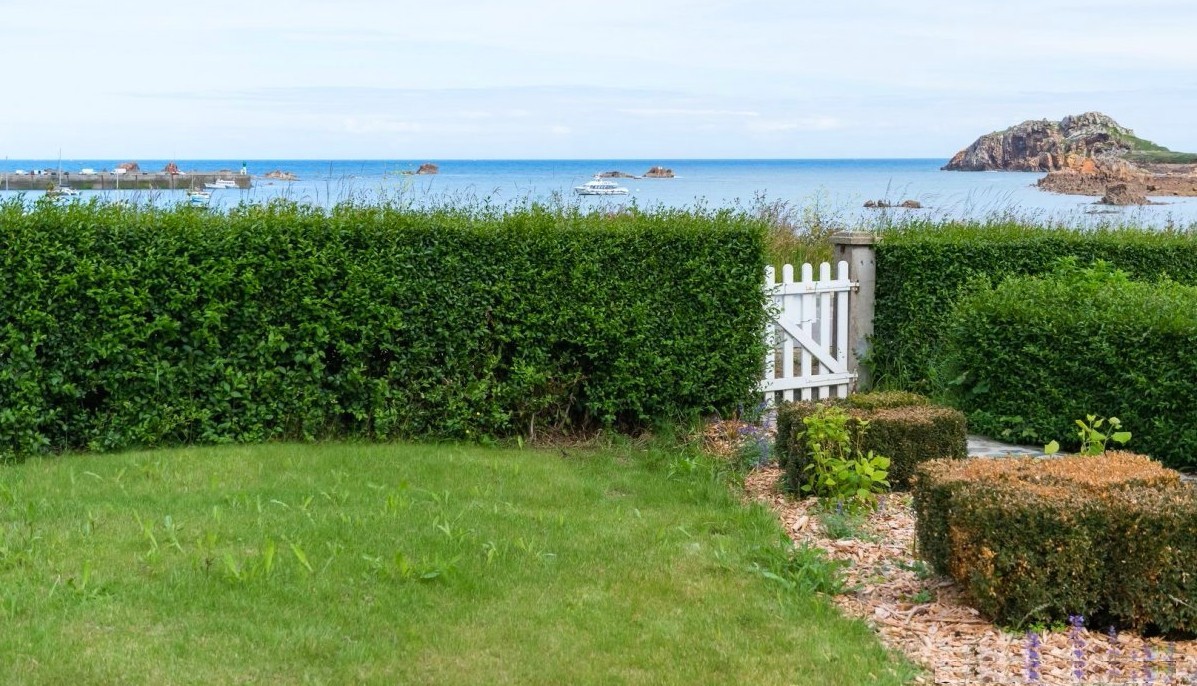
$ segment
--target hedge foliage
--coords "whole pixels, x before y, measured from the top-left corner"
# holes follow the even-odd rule
[[[287,204],[241,207],[226,213],[41,202],[32,210],[13,200],[0,208],[0,456],[77,448],[107,449],[192,442],[258,441],[284,438],[508,435],[570,423],[634,425],[750,403],[764,354],[760,335],[766,320],[761,284],[764,224],[741,213],[634,209],[611,213],[531,206],[508,210],[342,206],[329,210]]]
[[[1197,288],[1169,282],[1147,283],[1130,281],[1127,275],[1102,264],[1084,269],[1067,262],[1057,271],[1041,277],[1011,277],[995,288],[983,288],[961,299],[942,351],[951,375],[960,379],[953,392],[954,403],[968,414],[971,427],[983,433],[1043,444],[1056,439],[1069,448],[1078,446],[1075,421],[1091,414],[1120,417],[1124,428],[1133,433],[1132,447],[1176,467],[1197,466]]]
[[[919,552],[938,572],[952,576],[965,588],[976,608],[1005,626],[1066,621],[1070,615],[1085,615],[1091,625],[1114,624],[1132,629],[1164,632],[1197,630],[1197,576],[1191,573],[1197,563],[1197,490],[1180,482],[1179,475],[1144,456],[1128,453],[1108,453],[1102,456],[1073,456],[1061,458],[978,458],[962,461],[935,460],[921,465],[913,486]]]
[[[809,447],[801,434],[805,431],[804,419],[815,413],[820,405],[837,405],[845,408],[852,418],[851,428],[856,446],[863,454],[871,451],[891,459],[887,478],[894,487],[906,486],[918,463],[935,458],[964,458],[967,454],[967,433],[964,415],[954,409],[930,405],[928,398],[907,392],[876,392],[853,394],[841,399],[828,399],[811,402],[784,403],[778,408],[775,452],[784,474],[784,488],[798,494],[807,477],[806,466],[809,462]],[[861,420],[867,421],[867,427],[861,432]]]
[[[1058,259],[1074,255],[1083,265],[1102,259],[1142,280],[1154,280],[1165,274],[1179,283],[1197,285],[1197,232],[1124,228],[1086,229],[996,221],[936,224],[915,222],[886,229],[876,247],[876,293],[874,331],[869,363],[878,386],[936,394],[948,380],[937,372],[936,357],[944,342],[956,301],[979,282],[995,285],[1010,275],[1032,275],[1047,272]]]

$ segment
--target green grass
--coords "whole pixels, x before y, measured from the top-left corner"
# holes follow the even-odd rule
[[[1197,153],[1189,153],[1164,150],[1162,151],[1140,151],[1128,153],[1125,157],[1128,161],[1142,163],[1173,164],[1192,164],[1197,163]]]
[[[273,444],[37,459],[0,467],[0,666],[5,683],[148,683],[723,684],[895,684],[912,674],[909,665],[886,653],[865,624],[841,618],[826,598],[802,590],[827,569],[812,553],[788,555],[776,520],[760,506],[745,507],[706,461],[684,452],[621,447],[571,452],[446,445]]]
[[[1173,151],[1156,143],[1134,136],[1121,136],[1120,139],[1130,147],[1130,152],[1125,155],[1126,159],[1133,162],[1146,163],[1185,164],[1197,163],[1197,153],[1189,153]]]

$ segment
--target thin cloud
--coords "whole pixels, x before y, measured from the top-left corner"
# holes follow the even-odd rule
[[[644,117],[760,117],[760,112],[749,110],[694,109],[678,108],[624,108],[617,110],[621,113]]]

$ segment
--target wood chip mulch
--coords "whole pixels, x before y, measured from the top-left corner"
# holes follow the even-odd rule
[[[844,571],[849,591],[833,599],[845,614],[864,620],[876,630],[884,644],[926,668],[915,684],[1197,684],[1197,641],[1144,640],[1129,634],[1117,636],[1116,642],[1102,632],[1059,630],[1040,633],[1038,679],[1029,674],[1028,636],[1001,631],[968,605],[960,587],[944,577],[920,578],[915,550],[914,517],[908,493],[883,495],[881,506],[867,518],[865,539],[832,540],[822,531],[815,498],[799,500],[778,491],[781,470],[774,466],[757,469],[745,478],[746,497],[767,504],[778,516],[792,540],[826,550],[829,557],[850,563]],[[1079,646],[1083,659],[1079,662],[1073,657]]]

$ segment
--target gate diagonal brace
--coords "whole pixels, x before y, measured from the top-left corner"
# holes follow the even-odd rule
[[[793,338],[808,351],[826,367],[833,372],[840,373],[847,371],[844,365],[834,358],[819,344],[789,320],[779,317],[776,321],[777,325]]]

